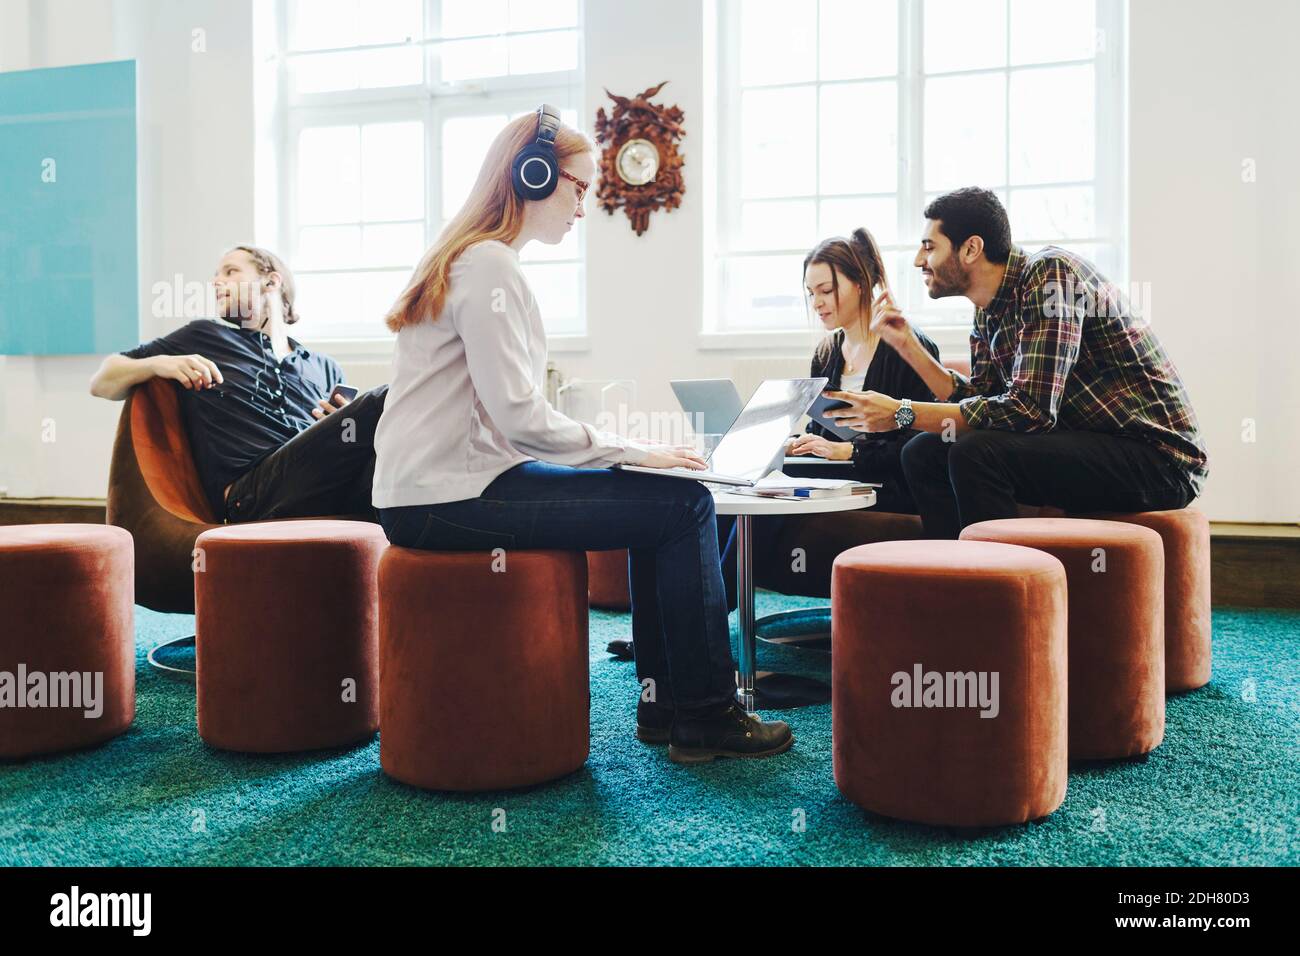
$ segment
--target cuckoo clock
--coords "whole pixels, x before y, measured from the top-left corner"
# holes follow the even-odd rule
[[[676,106],[667,107],[649,102],[666,84],[661,83],[632,98],[606,93],[615,104],[609,116],[603,107],[597,111],[595,130],[597,142],[602,148],[600,168],[601,175],[597,196],[599,206],[611,215],[621,206],[638,236],[647,230],[651,213],[661,208],[670,210],[678,207],[685,190],[681,169],[685,160],[678,151],[678,144],[684,134],[682,110]]]

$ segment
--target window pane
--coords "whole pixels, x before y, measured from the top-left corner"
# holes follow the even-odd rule
[[[467,198],[491,143],[508,120],[504,115],[453,118],[445,121],[442,128],[442,219],[449,220],[457,213]]]
[[[924,71],[932,73],[1001,66],[1006,64],[1006,0],[924,0]]]
[[[992,190],[1005,208],[1009,202],[1009,194],[1006,187],[1002,186]],[[918,227],[915,240],[919,243],[920,236],[923,230],[924,220],[921,215],[921,211],[918,211]],[[939,196],[940,192],[933,192],[925,195],[924,202],[927,205]]]
[[[579,334],[583,331],[580,320],[579,265],[575,263],[557,264],[524,264],[522,268],[537,301],[545,329],[550,334]]]
[[[526,31],[552,29],[577,26],[577,0],[546,0],[542,3],[537,0],[509,0],[509,31]]]
[[[360,228],[356,226],[332,226],[328,227],[309,227],[301,229],[293,265],[300,270],[331,270],[355,267],[360,258]]]
[[[424,73],[424,58],[422,50],[414,45],[408,47],[361,51],[355,54],[360,86],[367,89],[414,85],[422,84]]]
[[[577,35],[574,31],[517,36],[509,38],[509,68],[511,74],[516,75],[571,70],[577,67]]]
[[[1093,65],[1077,66],[1012,72],[1010,98],[1011,134],[1011,183],[1024,184],[1089,180],[1093,179],[1096,134],[1094,115],[1095,88]]]
[[[401,266],[414,266],[424,251],[424,228],[422,222],[375,225],[365,226],[362,231],[360,263],[368,267]]]
[[[850,198],[824,199],[821,204],[818,234],[819,240],[835,236],[848,236],[858,227],[865,227],[881,246],[897,243],[897,200],[893,198]]]
[[[904,310],[920,314],[930,307],[930,302],[919,271],[914,264],[916,249],[902,251],[892,251],[883,253],[890,287],[896,301]],[[965,302],[966,306],[969,312],[969,303]]]
[[[742,193],[745,198],[755,198],[811,194],[815,192],[815,152],[802,124],[813,120],[815,105],[815,90],[808,87],[793,89],[754,90],[742,93],[741,141],[740,145]]]
[[[289,69],[294,89],[299,94],[330,92],[356,89],[359,84],[358,54],[350,52],[295,56],[289,59]]]
[[[424,124],[417,122],[370,124],[362,130],[363,218],[367,220],[399,220],[422,219],[425,213],[424,186]]]
[[[1096,235],[1094,192],[1092,186],[1054,189],[1013,190],[1009,213],[1013,235],[1027,241],[1052,240],[1071,237],[1078,238]]]
[[[1005,76],[1000,74],[928,79],[925,86],[924,146],[925,189],[943,190],[969,185],[978,185],[991,188],[1005,184],[1006,175]],[[1047,119],[1060,116],[1058,112],[1037,114]]]
[[[816,206],[813,200],[749,202],[742,204],[740,234],[737,247],[756,250],[771,249],[810,249],[816,239]]]
[[[297,200],[299,223],[310,224],[357,221],[360,210],[360,130],[355,126],[315,127],[303,130],[299,137]]]
[[[829,80],[892,75],[897,73],[898,42],[897,31],[897,0],[821,0],[819,18],[820,46],[818,56],[821,80]]]
[[[289,39],[289,49],[297,50],[333,49],[356,45],[355,36],[358,17],[358,0],[295,0]]]
[[[481,36],[506,32],[508,0],[441,0],[441,37]]]
[[[362,281],[358,274],[298,274],[297,279],[298,293],[295,304],[309,326],[313,335],[338,335],[338,326],[357,321],[359,317],[371,313],[363,313]],[[383,305],[371,310],[377,320],[380,316]]]
[[[570,108],[561,108],[560,113],[562,123],[572,128],[579,129],[576,109]],[[508,119],[514,119],[524,115],[536,115],[536,107],[532,108],[518,111],[512,114]]]
[[[366,0],[354,34],[353,45],[387,44],[421,40],[423,35],[423,0]]]
[[[365,273],[360,276],[360,308],[352,317],[353,327],[346,334],[379,335],[387,331],[382,320],[410,280],[410,270],[404,270]]]
[[[443,82],[454,82],[467,79],[506,75],[508,68],[506,40],[498,38],[490,39],[454,41],[440,44],[438,48],[441,66],[441,78]]]
[[[1092,58],[1100,41],[1096,31],[1096,0],[1011,0],[1011,61],[1012,65]]]
[[[802,256],[765,256],[761,257],[733,257],[724,261],[723,272],[724,301],[727,305],[724,321],[728,328],[767,330],[811,327],[803,301]]]
[[[816,0],[744,0],[733,4],[740,16],[740,35],[739,48],[741,85],[746,86],[808,81],[816,78]]]
[[[826,194],[895,192],[897,185],[898,166],[897,109],[897,87],[894,81],[857,84],[837,84],[821,88],[820,131],[820,193]]]

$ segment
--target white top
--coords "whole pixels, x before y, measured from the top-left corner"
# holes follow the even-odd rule
[[[452,263],[447,301],[436,321],[425,320],[402,328],[397,335],[393,377],[375,436],[376,465],[371,499],[377,508],[451,502],[477,497],[500,474],[521,462],[538,459],[579,468],[643,462],[649,450],[632,441],[573,420],[554,410],[545,399],[546,339],[538,306],[521,270],[517,251],[499,241],[486,241],[470,247]]]
[[[810,514],[857,510],[872,506],[876,503],[876,495],[874,490],[866,494],[803,499],[783,498],[773,498],[716,491],[713,496],[716,513],[720,515],[765,515]]]
[[[851,391],[862,391],[865,383],[865,376],[868,369],[864,369],[859,373],[848,375],[841,374],[840,390]]]

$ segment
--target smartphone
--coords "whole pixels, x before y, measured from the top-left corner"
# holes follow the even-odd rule
[[[348,403],[353,400],[359,392],[358,388],[343,384],[338,384],[330,395],[330,404],[336,404],[336,399],[341,398]]]
[[[816,423],[842,440],[848,441],[860,434],[845,426],[839,425],[835,420],[823,417],[823,413],[830,410],[853,407],[849,403],[842,400],[832,399],[820,394],[814,401],[807,414]]]

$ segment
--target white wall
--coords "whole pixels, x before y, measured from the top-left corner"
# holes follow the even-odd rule
[[[1189,385],[1211,447],[1212,478],[1203,505],[1216,520],[1300,521],[1300,434],[1293,364],[1300,353],[1300,330],[1282,284],[1300,256],[1300,194],[1290,178],[1300,166],[1300,130],[1294,120],[1300,72],[1287,45],[1300,29],[1300,6],[1285,0],[1132,0],[1130,156],[1131,278],[1151,283],[1154,323]],[[203,277],[224,245],[253,234],[253,56],[250,0],[40,0],[0,0],[0,70],[130,57],[141,60],[141,296],[145,336],[170,326],[148,316],[150,284],[177,272]],[[659,98],[686,111],[686,197],[681,209],[654,217],[647,235],[635,237],[622,213],[610,218],[591,203],[586,221],[588,349],[554,356],[566,375],[584,378],[635,378],[642,410],[672,410],[668,378],[732,375],[738,354],[700,349],[706,254],[705,177],[709,102],[700,0],[665,0],[648,8],[615,0],[585,0],[586,115],[607,103],[602,88],[627,95],[669,79]],[[13,495],[103,496],[116,407],[85,394],[93,358],[0,359],[0,483]],[[38,425],[44,416],[56,417],[58,442],[42,445]],[[190,53],[190,30],[207,29],[208,53]],[[1255,158],[1259,177],[1253,185],[1241,182],[1241,162]],[[1258,442],[1242,443],[1242,418],[1255,418]],[[375,370],[357,365],[355,379],[369,385]]]
[[[1300,5],[1290,0],[1131,0],[1130,226],[1132,279],[1152,283],[1153,324],[1187,381],[1210,448],[1211,477],[1202,505],[1217,520],[1300,522],[1300,396],[1300,329],[1293,286],[1300,257],[1300,65],[1293,46],[1300,29]],[[1243,419],[1255,419],[1256,442],[1243,443]],[[1243,183],[1243,162],[1255,162],[1256,181]]]
[[[191,279],[208,276],[224,245],[253,236],[253,133],[248,106],[252,101],[251,0],[0,0],[0,71],[126,59],[137,59],[139,142],[139,228],[141,335],[150,338],[178,324],[151,316],[152,284],[180,272]],[[0,484],[12,497],[104,497],[109,458],[120,405],[90,398],[87,385],[102,356],[0,357]],[[192,51],[194,29],[205,30],[206,52]],[[42,442],[42,421],[53,419],[55,441]]]

